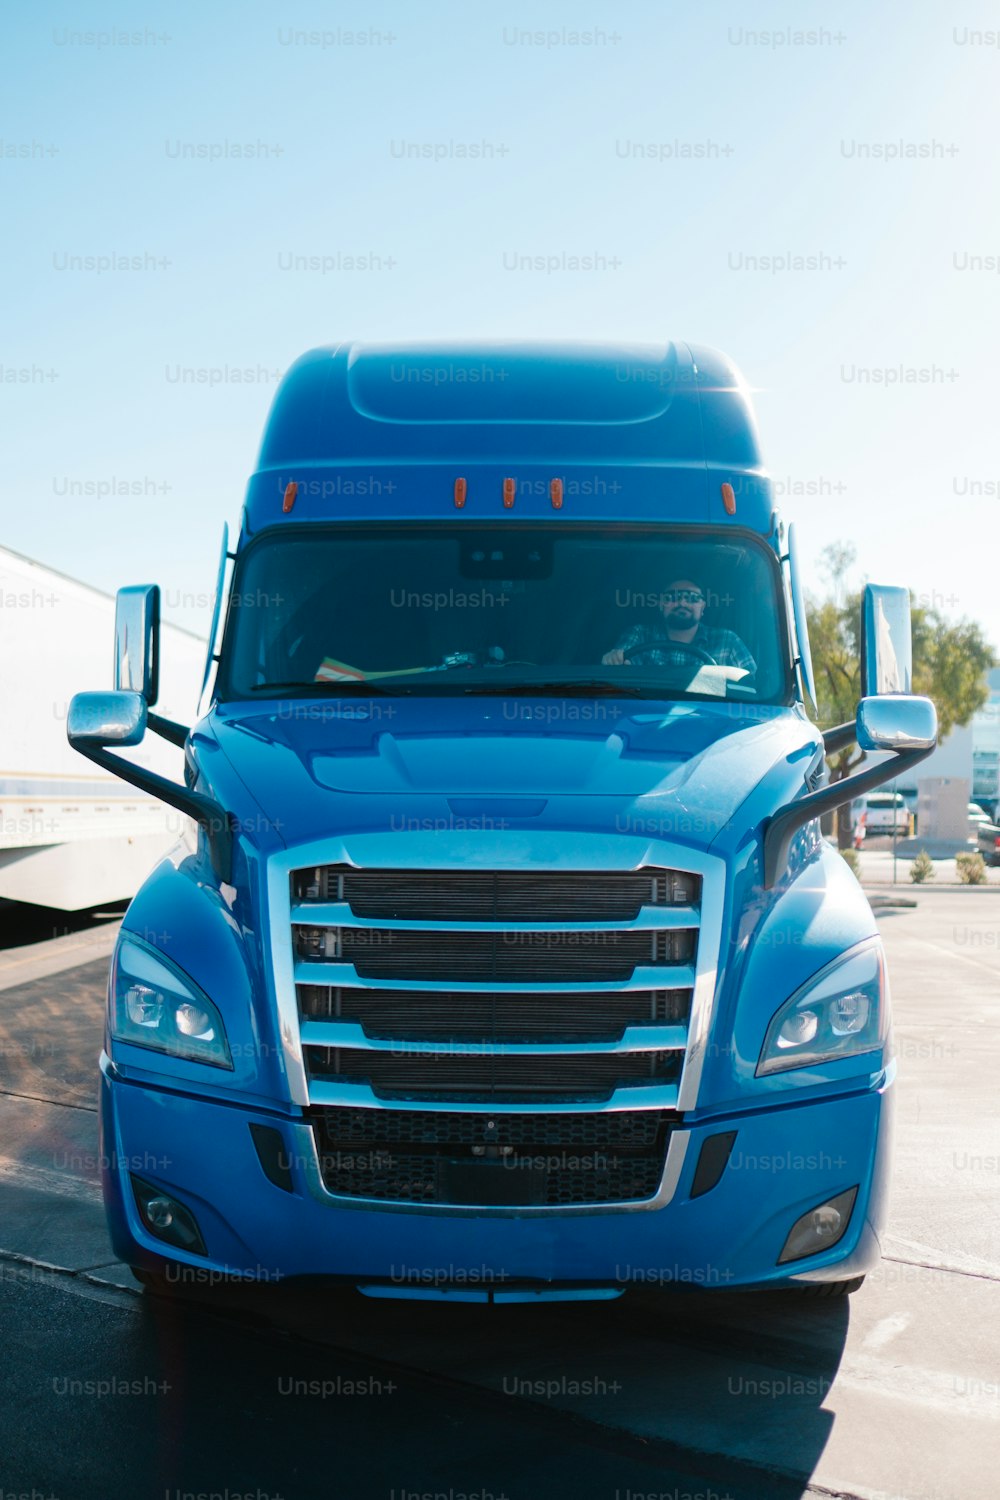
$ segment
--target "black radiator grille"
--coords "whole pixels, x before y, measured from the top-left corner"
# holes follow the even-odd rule
[[[296,871],[293,882],[294,898],[299,901],[346,901],[356,916],[386,920],[585,921],[635,920],[644,905],[660,906],[693,905],[700,899],[700,878],[687,872],[650,868],[640,871],[566,872],[361,870],[345,865],[331,865]]]
[[[635,967],[690,964],[694,956],[697,929],[618,931],[538,931],[418,930],[382,928],[327,928],[298,925],[294,928],[296,955],[300,960],[323,959],[351,964],[362,978],[482,982],[624,982],[631,978]]]
[[[678,1079],[682,1052],[598,1053],[531,1056],[500,1051],[488,1054],[435,1053],[308,1047],[307,1054],[312,1078],[369,1084],[375,1093],[388,1098],[447,1098],[486,1102],[516,1101],[527,1095],[537,1102],[568,1097],[605,1101],[617,1087],[671,1083]]]
[[[311,1110],[324,1185],[332,1193],[379,1201],[494,1206],[568,1206],[645,1200],[654,1196],[661,1180],[669,1133],[675,1117],[665,1111],[546,1115],[368,1110],[333,1107]]]
[[[300,1009],[303,1018],[357,1021],[372,1039],[408,1039],[486,1041],[495,1038],[524,1042],[613,1041],[620,1039],[626,1027],[647,1024],[686,1025],[689,1013],[690,991],[685,989],[608,992],[525,993],[502,991],[444,992],[417,990],[383,990],[302,984],[299,989]]]

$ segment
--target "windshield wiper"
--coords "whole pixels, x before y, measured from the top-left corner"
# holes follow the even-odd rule
[[[498,695],[512,695],[537,696],[559,694],[569,697],[579,694],[628,697],[644,697],[648,695],[638,687],[612,683],[602,679],[582,679],[563,682],[514,682],[479,682],[467,685],[463,690],[467,693]]]
[[[253,693],[282,692],[293,691],[298,694],[354,691],[363,689],[370,694],[383,694],[393,691],[371,681],[346,679],[325,681],[278,681],[252,685],[248,690]]]
[[[371,677],[361,678],[333,678],[307,681],[278,681],[252,685],[249,691],[257,693],[294,690],[298,692],[357,690],[364,689],[369,693],[396,692],[395,686],[386,688],[387,683],[399,683],[402,690],[407,684],[426,678],[435,678],[469,670],[468,664],[460,662],[405,669],[396,672],[378,672]]]

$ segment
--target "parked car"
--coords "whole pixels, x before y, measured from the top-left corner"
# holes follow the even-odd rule
[[[987,865],[1000,865],[1000,826],[987,819],[978,824],[977,835],[977,846]]]
[[[867,795],[865,810],[865,823],[866,831],[869,836],[895,833],[901,836],[908,836],[912,830],[912,816],[901,793],[877,792]]]
[[[969,836],[971,840],[977,841],[980,830],[983,826],[991,826],[992,822],[989,816],[978,804],[970,802],[968,808]]]

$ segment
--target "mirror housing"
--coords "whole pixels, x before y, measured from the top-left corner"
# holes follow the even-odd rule
[[[884,694],[910,694],[912,690],[912,647],[909,592],[906,588],[867,584],[862,602],[861,660],[862,698]]]
[[[67,720],[67,737],[74,747],[101,745],[131,746],[142,742],[147,726],[147,704],[143,696],[137,691],[80,692],[71,699]]]
[[[856,724],[856,737],[859,748],[864,751],[893,751],[926,750],[933,748],[937,741],[937,715],[934,703],[927,697],[899,693],[865,697],[859,702]]]
[[[120,589],[116,596],[114,685],[115,689],[135,692],[141,695],[147,706],[153,706],[158,698],[160,589],[157,585],[140,585]]]

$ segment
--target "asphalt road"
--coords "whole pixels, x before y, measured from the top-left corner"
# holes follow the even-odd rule
[[[699,1470],[690,1457],[560,1412],[488,1393],[459,1379],[414,1372],[395,1362],[332,1350],[240,1317],[148,1301],[108,1289],[61,1284],[58,1278],[7,1265],[0,1280],[4,1357],[0,1380],[0,1493],[59,1500],[170,1500],[192,1495],[261,1500],[329,1500],[373,1496],[407,1500],[426,1495],[487,1500],[650,1494],[760,1500],[801,1494],[801,1487],[709,1459]]]
[[[916,908],[878,909],[890,960],[900,1064],[896,1184],[886,1261],[848,1304],[805,1302],[778,1295],[645,1291],[605,1305],[491,1308],[379,1303],[321,1286],[215,1289],[177,1306],[141,1297],[106,1245],[97,1190],[93,1066],[100,1039],[103,975],[111,933],[81,935],[0,956],[0,1325],[3,1335],[0,1497],[38,1490],[38,1498],[208,1495],[222,1497],[446,1496],[600,1495],[612,1500],[713,1500],[829,1494],[891,1500],[994,1500],[1000,1447],[1000,1132],[996,1085],[1000,1052],[1000,898],[995,890],[918,890]]]

